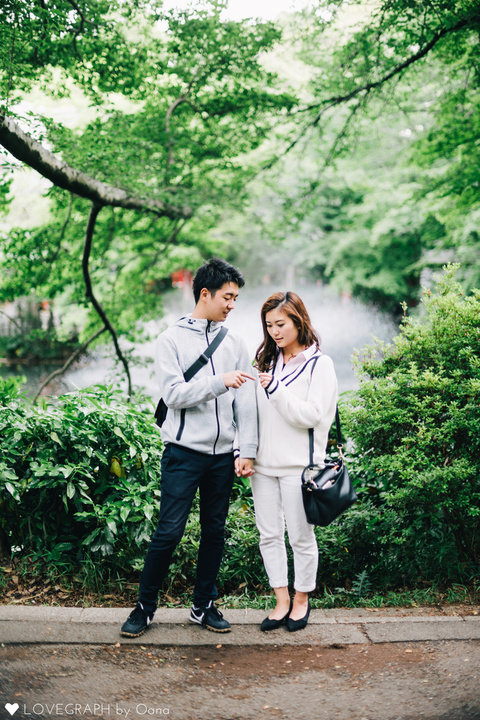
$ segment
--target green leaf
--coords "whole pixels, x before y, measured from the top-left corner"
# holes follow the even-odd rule
[[[5,485],[6,490],[17,500],[20,500],[19,495],[17,490],[11,483],[7,482]]]
[[[114,434],[121,438],[126,442],[128,442],[125,437],[121,429],[117,426],[116,425],[113,429]]]

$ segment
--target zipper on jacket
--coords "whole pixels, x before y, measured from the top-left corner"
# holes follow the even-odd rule
[[[219,399],[215,398],[215,410],[217,426],[217,435],[213,447],[213,454],[216,454],[216,445],[219,438],[220,432],[220,426],[218,408],[218,400]],[[207,327],[205,333],[206,335],[207,345],[211,345],[208,338],[208,329],[209,331],[211,321],[207,321]],[[216,375],[212,357],[210,357],[210,361],[212,369],[213,375]]]
[[[179,428],[176,436],[176,440],[179,441],[181,438],[184,430],[186,409],[184,407],[182,410],[181,408],[180,423]]]

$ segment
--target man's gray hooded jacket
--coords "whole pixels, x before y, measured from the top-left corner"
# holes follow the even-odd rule
[[[210,359],[187,384],[182,374],[198,359],[223,325],[186,315],[159,336],[156,351],[156,366],[160,389],[160,395],[169,409],[161,431],[163,443],[172,442],[206,454],[218,454],[232,451],[237,428],[240,458],[255,458],[258,439],[255,381],[247,380],[239,389],[225,388],[221,374],[237,369],[253,375],[245,343],[239,336],[229,331]]]

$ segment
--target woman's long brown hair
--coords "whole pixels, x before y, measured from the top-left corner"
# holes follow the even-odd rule
[[[298,343],[307,347],[315,343],[318,349],[320,345],[320,338],[312,326],[310,318],[303,302],[295,292],[287,291],[286,293],[278,292],[270,296],[264,303],[261,309],[261,317],[264,336],[263,341],[257,350],[255,358],[255,365],[260,372],[267,372],[276,360],[279,352],[277,345],[268,333],[266,322],[266,314],[274,309],[279,309],[291,318],[298,332]]]

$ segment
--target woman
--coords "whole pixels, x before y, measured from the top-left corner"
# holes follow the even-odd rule
[[[260,548],[270,585],[275,592],[276,606],[260,626],[263,631],[273,630],[285,624],[290,632],[306,627],[310,612],[309,593],[315,589],[318,560],[318,551],[313,526],[306,521],[301,492],[301,472],[309,460],[309,428],[314,428],[314,462],[323,466],[329,429],[335,414],[337,398],[337,381],[332,360],[320,352],[318,335],[313,328],[304,304],[299,296],[292,292],[278,292],[267,299],[261,310],[264,339],[257,351],[255,361],[259,374],[258,401],[259,423],[259,446],[252,483],[256,521],[260,536]],[[285,539],[285,520],[289,541],[293,550],[295,594],[291,602],[288,587],[288,572]]]

